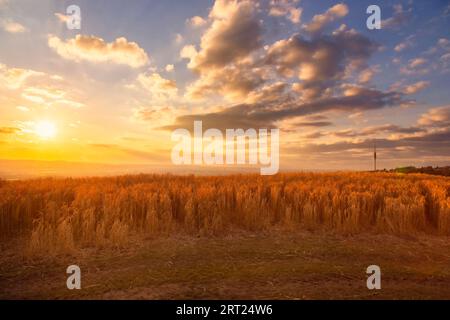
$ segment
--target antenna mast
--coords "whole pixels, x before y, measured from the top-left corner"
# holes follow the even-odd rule
[[[376,140],[374,143],[374,155],[373,153],[374,157],[374,169],[375,173],[377,171],[376,162],[377,158],[376,145]]]

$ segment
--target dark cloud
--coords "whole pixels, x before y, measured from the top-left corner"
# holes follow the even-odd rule
[[[327,121],[321,121],[311,122],[307,122],[301,121],[303,122],[298,122],[294,123],[294,126],[303,127],[319,127],[330,126],[334,123]]]
[[[242,58],[246,57],[249,53],[262,46],[262,26],[257,14],[256,4],[251,1],[232,2],[219,0],[215,3],[209,15],[212,23],[210,27],[202,37],[200,45],[201,49],[191,62],[190,66],[195,70],[200,71],[211,68],[223,67]]]
[[[305,38],[300,35],[296,35],[288,39],[278,41],[269,48],[263,62],[265,65],[273,67],[278,74],[285,77],[297,77],[301,82],[296,84],[294,90],[300,93],[308,100],[319,97],[323,93],[329,91],[335,84],[343,79],[346,71],[350,69],[359,70],[367,67],[367,61],[372,54],[378,50],[379,46],[364,36],[353,30],[343,27],[329,35],[323,35],[309,39]]]
[[[265,95],[265,91],[276,83],[285,82],[287,78],[296,79],[297,83],[290,81],[290,92],[278,85],[279,96],[286,94],[300,97],[304,102],[331,94],[335,85],[342,81],[348,72],[361,70],[367,67],[367,59],[380,48],[377,44],[355,30],[348,28],[344,25],[330,34],[317,34],[311,37],[305,37],[301,34],[297,34],[287,39],[280,40],[264,48],[262,38],[263,32],[255,3],[248,1],[237,2],[217,1],[209,15],[212,23],[202,37],[199,52],[192,46],[186,46],[182,51],[182,57],[190,59],[188,66],[199,74],[199,78],[187,87],[186,93],[189,98],[199,99],[218,94],[235,103],[262,102],[258,100],[249,101],[249,96],[254,97]],[[340,4],[328,9],[325,20],[315,19],[326,24],[328,18],[344,16],[348,10],[345,5]]]
[[[333,78],[343,71],[345,63],[350,63],[353,61],[366,60],[378,49],[378,45],[354,30],[350,30],[344,27],[336,31],[330,35],[323,35],[317,38],[308,39],[304,38],[300,35],[296,35],[288,39],[275,42],[269,49],[264,63],[274,66],[279,73],[287,75],[291,73],[292,70],[301,72],[302,63],[311,63],[316,65],[316,73],[312,75],[313,79],[306,78],[305,80],[323,80],[327,78]],[[300,70],[296,69],[300,67]]]
[[[342,152],[346,151],[350,152],[357,149],[365,150],[369,152],[373,149],[375,142],[379,150],[390,150],[393,152],[404,150],[414,150],[414,154],[418,154],[432,156],[450,156],[450,130],[448,129],[441,132],[432,132],[423,134],[416,136],[412,136],[396,139],[385,139],[387,138],[377,139],[372,138],[357,142],[342,141],[330,144],[309,144],[299,148],[299,152],[306,153],[313,153],[317,154],[335,152]]]
[[[387,124],[385,125],[375,126],[366,128],[361,131],[362,136],[363,135],[370,135],[380,133],[393,133],[410,134],[423,132],[426,130],[425,129],[417,127],[403,127],[396,125],[391,124]]]
[[[343,96],[318,99],[309,103],[298,104],[288,103],[284,105],[272,104],[240,104],[226,109],[219,112],[193,115],[186,115],[177,118],[174,125],[164,127],[164,129],[172,130],[176,128],[191,128],[194,120],[202,120],[205,128],[218,128],[222,129],[231,128],[266,128],[275,126],[275,122],[295,117],[302,116],[312,115],[329,111],[341,111],[350,112],[370,110],[399,105],[404,102],[402,94],[397,92],[384,92],[372,89],[358,88],[360,89],[351,96]]]
[[[332,135],[339,137],[360,137],[372,135],[388,133],[395,134],[415,134],[425,132],[427,131],[425,129],[413,126],[411,127],[402,127],[397,125],[389,124],[384,125],[374,126],[365,128],[361,130],[357,130],[349,129],[333,132]]]
[[[303,136],[303,138],[308,139],[317,139],[323,137],[325,134],[323,132],[319,131],[315,131],[315,132],[310,133]]]

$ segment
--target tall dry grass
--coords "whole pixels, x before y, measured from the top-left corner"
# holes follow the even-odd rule
[[[105,178],[57,179],[43,179],[23,181],[0,182],[0,236],[3,242],[12,239],[26,239],[26,245],[30,252],[42,252],[65,253],[84,247],[120,246],[126,244],[130,237],[153,237],[180,234],[207,236],[223,235],[235,230],[255,231],[318,229],[326,229],[341,233],[373,232],[395,234],[419,234],[450,235],[450,178],[421,175],[401,175],[382,173],[302,173],[298,174],[281,174],[274,176],[242,175],[211,177],[156,175],[125,176]]]

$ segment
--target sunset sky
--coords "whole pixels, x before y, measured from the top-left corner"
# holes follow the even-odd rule
[[[372,149],[375,139],[378,147],[379,168],[412,165],[450,165],[450,4],[446,0],[368,1],[313,1],[309,0],[225,1],[150,1],[88,0],[84,1],[16,0],[0,0],[0,160],[51,160],[92,163],[171,166],[171,131],[177,128],[191,128],[194,120],[202,120],[204,128],[280,128],[280,169],[350,169],[367,170],[372,168]],[[368,30],[366,9],[371,3],[381,6],[382,30]],[[69,30],[66,25],[66,7],[76,3],[81,9],[81,30]]]

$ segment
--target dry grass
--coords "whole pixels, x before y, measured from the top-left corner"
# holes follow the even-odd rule
[[[46,179],[0,182],[0,234],[3,244],[12,239],[25,239],[27,254],[69,253],[84,247],[124,246],[131,237],[153,238],[181,234],[200,236],[221,236],[237,230],[256,231],[286,230],[291,231],[324,229],[343,234],[354,234],[366,232],[401,235],[408,234],[450,235],[450,178],[421,175],[402,175],[382,173],[335,173],[325,174],[302,173],[298,174],[281,174],[274,176],[242,175],[211,177],[156,175],[123,176],[110,178]]]

